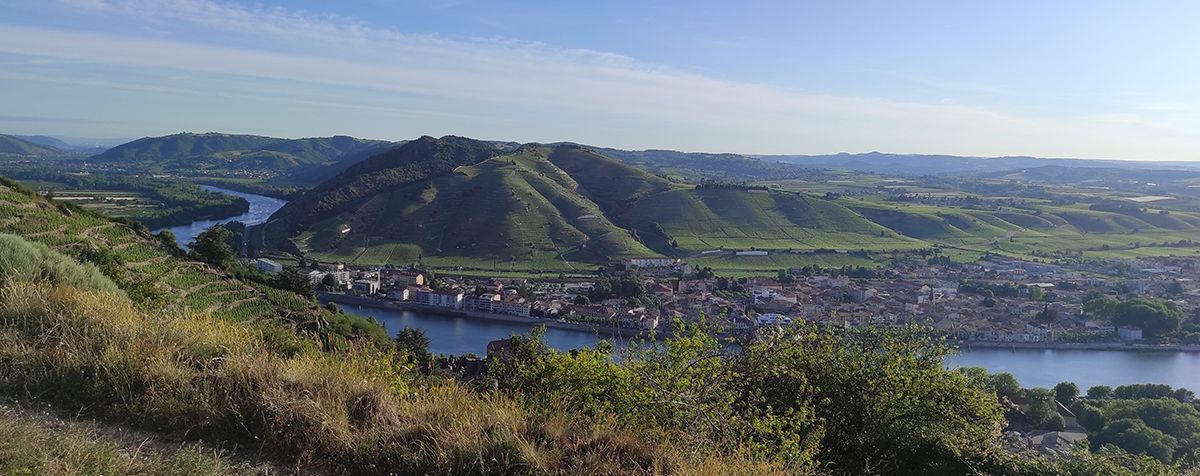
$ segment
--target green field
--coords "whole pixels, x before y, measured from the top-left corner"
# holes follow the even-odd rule
[[[848,209],[833,202],[800,194],[726,189],[679,189],[653,195],[637,203],[623,219],[639,230],[643,237],[653,237],[659,227],[678,245],[673,254],[688,256],[715,249],[818,249],[887,250],[920,248],[925,244],[870,221]]]

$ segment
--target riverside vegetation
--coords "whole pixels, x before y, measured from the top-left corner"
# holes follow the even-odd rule
[[[798,328],[743,342],[737,352],[696,326],[680,326],[671,340],[638,343],[619,353],[607,345],[565,353],[548,350],[535,334],[515,337],[476,373],[433,365],[411,336],[399,342],[378,337],[378,324],[334,325],[349,317],[317,305],[311,298],[230,273],[230,263],[205,264],[188,260],[164,238],[42,197],[4,181],[0,201],[0,264],[0,395],[143,430],[184,435],[203,444],[253,453],[293,468],[347,474],[972,474],[1171,474],[1189,471],[1184,457],[1170,463],[1112,448],[1080,449],[1055,460],[1004,450],[1000,434],[1006,423],[997,390],[985,382],[942,366],[949,347],[914,332],[849,334]],[[0,444],[0,467],[26,474],[68,463],[76,474],[158,472],[195,456],[195,449],[136,463],[111,461],[111,447],[85,447],[65,433],[49,444],[78,449],[49,454],[35,440]],[[204,462],[210,473],[226,471],[218,458]],[[0,430],[22,423],[3,417]]]

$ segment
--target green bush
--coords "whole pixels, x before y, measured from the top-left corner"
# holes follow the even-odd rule
[[[31,242],[19,236],[0,233],[0,285],[12,281],[40,282],[65,285],[117,293],[122,293],[115,283],[107,277],[94,265],[80,263],[39,243]]]

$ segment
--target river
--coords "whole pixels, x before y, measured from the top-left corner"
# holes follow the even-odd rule
[[[1145,352],[1082,350],[990,349],[969,349],[948,359],[947,365],[952,368],[971,366],[983,367],[993,373],[1010,372],[1026,387],[1051,387],[1063,380],[1073,381],[1083,389],[1096,385],[1120,385],[1138,383],[1161,383],[1200,391],[1200,352]],[[430,339],[432,352],[442,354],[461,354],[469,352],[484,356],[488,342],[515,334],[529,333],[530,326],[519,324],[460,317],[452,317],[420,312],[360,307],[345,305],[341,309],[357,315],[375,317],[394,335],[405,327],[422,329]],[[593,345],[605,337],[586,332],[560,329],[546,329],[546,343],[555,349],[566,350]]]
[[[986,368],[992,373],[1011,372],[1025,387],[1050,387],[1063,380],[1073,381],[1083,389],[1096,385],[1118,385],[1136,383],[1160,383],[1200,391],[1200,353],[1078,350],[994,349],[969,349],[947,360],[948,367],[978,366]],[[418,312],[342,306],[347,312],[377,318],[393,335],[405,327],[421,328],[430,339],[432,352],[444,354],[486,353],[487,342],[507,337],[513,333],[527,333],[531,327],[521,324],[447,316]],[[200,233],[214,225],[236,220],[250,225],[262,223],[287,202],[279,199],[203,185],[203,188],[242,197],[250,202],[250,210],[244,214],[219,220],[205,220],[170,228],[180,244],[190,243]],[[593,345],[603,337],[587,332],[558,329],[546,329],[546,342],[555,349],[566,350]]]
[[[250,225],[265,223],[272,214],[286,204],[285,200],[259,195],[235,191],[208,185],[200,185],[204,190],[214,191],[243,198],[249,202],[249,210],[244,214],[221,219],[196,221],[189,224],[166,228],[174,234],[179,245],[186,250],[189,243],[193,242],[199,234],[215,225],[227,223],[233,221],[238,221]],[[153,230],[157,233],[162,230]]]

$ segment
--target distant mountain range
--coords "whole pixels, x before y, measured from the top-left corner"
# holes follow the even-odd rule
[[[972,175],[993,173],[1002,171],[1047,166],[1055,166],[1089,168],[1200,170],[1200,163],[1182,162],[1159,162],[1081,159],[1042,158],[1026,156],[991,157],[971,157],[947,155],[913,154],[896,154],[875,152],[857,154],[843,153],[828,155],[754,155],[749,157],[813,168],[827,168],[853,170],[889,175],[910,176],[933,175]]]
[[[114,147],[90,158],[88,162],[146,172],[178,172],[192,175],[210,173],[221,175],[240,172],[271,177],[300,171],[304,169],[318,169],[346,159],[360,160],[385,150],[394,144],[386,141],[368,140],[344,136],[295,139],[286,139],[261,136],[213,133],[198,134],[182,133],[160,137],[147,137]]]
[[[1075,168],[1104,168],[1122,170],[1200,170],[1200,163],[1047,158],[1026,156],[976,157],[935,154],[898,154],[878,152],[817,155],[755,155],[751,154],[684,152],[664,149],[626,150],[594,146],[587,146],[602,154],[666,177],[673,176],[687,180],[710,179],[741,181],[772,180],[792,178],[819,179],[820,169],[838,169],[899,176],[950,175],[975,176],[1048,166]],[[280,185],[309,187],[335,176],[354,164],[404,143],[341,136],[293,139],[251,135],[215,133],[181,133],[159,137],[148,137],[122,143],[92,157],[90,161],[141,171],[160,172],[221,173],[252,170],[270,175],[273,182]],[[57,152],[78,152],[113,143],[112,139],[83,139],[44,135],[30,136],[3,136],[0,153],[12,155],[48,155]],[[500,150],[515,150],[520,143],[482,140]],[[575,145],[565,141],[548,146]]]
[[[34,142],[21,137],[9,135],[4,135],[0,134],[0,155],[29,156],[41,156],[57,154],[60,151],[52,147]]]

